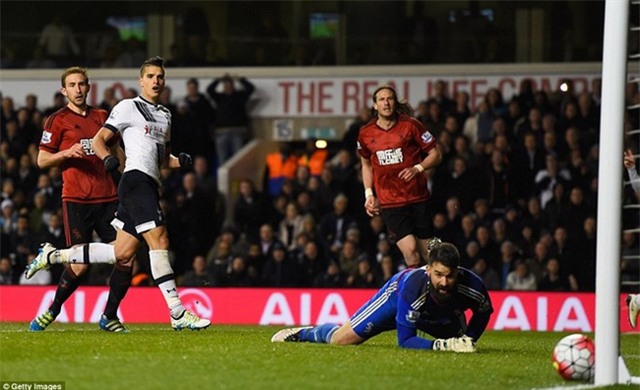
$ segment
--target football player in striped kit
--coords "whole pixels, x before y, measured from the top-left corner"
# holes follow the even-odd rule
[[[93,251],[90,244],[61,250],[45,245],[26,271],[29,276],[53,263],[121,263],[131,258],[144,240],[150,248],[149,254],[152,277],[160,289],[169,309],[172,327],[177,330],[186,329],[197,330],[207,328],[211,320],[200,318],[183,306],[177,291],[174,274],[169,261],[169,240],[163,214],[159,204],[160,173],[162,168],[187,169],[192,165],[192,157],[184,152],[175,157],[170,151],[171,129],[171,112],[159,103],[159,98],[165,86],[165,75],[164,60],[158,56],[146,60],[141,66],[139,81],[141,92],[140,96],[123,100],[114,107],[104,125],[98,132],[92,142],[95,153],[102,160],[107,171],[115,171],[119,165],[119,159],[109,152],[108,143],[116,134],[121,134],[126,158],[124,171],[118,187],[119,204],[113,224],[117,230],[113,256],[109,256],[105,251]]]

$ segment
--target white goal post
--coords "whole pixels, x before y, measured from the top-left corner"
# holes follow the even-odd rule
[[[624,119],[625,102],[624,97],[625,85],[627,81],[627,37],[630,0],[606,0],[603,47],[602,80],[602,99],[600,129],[604,136],[600,137],[599,181],[597,221],[598,221],[596,258],[596,304],[595,345],[596,351],[595,386],[635,382],[638,378],[630,377],[623,360],[619,359],[620,315],[619,299],[620,289],[620,277],[619,272],[621,248],[622,179],[623,157]]]

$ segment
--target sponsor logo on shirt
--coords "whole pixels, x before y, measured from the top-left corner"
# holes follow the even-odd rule
[[[401,163],[403,162],[403,156],[401,148],[397,148],[393,149],[390,149],[378,151],[376,153],[377,158],[381,166],[386,165],[391,165]]]
[[[82,147],[84,151],[85,155],[95,155],[95,153],[93,149],[92,148],[92,139],[81,139],[80,142],[79,142]]]
[[[109,116],[110,119],[116,118],[116,117],[118,113],[116,110],[112,110]]]
[[[163,137],[165,133],[165,128],[162,126],[147,125],[144,126],[145,135],[149,135],[153,137],[161,138]]]
[[[47,144],[51,142],[52,133],[51,132],[43,131],[41,141],[42,144]]]

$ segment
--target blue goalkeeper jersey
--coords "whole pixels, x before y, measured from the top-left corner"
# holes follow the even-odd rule
[[[485,330],[493,310],[490,298],[481,278],[466,268],[458,267],[457,282],[450,300],[443,304],[434,300],[429,293],[429,278],[424,267],[398,272],[364,305],[350,319],[351,325],[356,334],[366,339],[385,331],[397,329],[398,343],[401,347],[424,349],[431,349],[433,341],[417,336],[417,331],[420,330],[436,338],[460,337],[465,334],[477,341]],[[465,316],[466,310],[471,310],[472,315],[468,323]]]

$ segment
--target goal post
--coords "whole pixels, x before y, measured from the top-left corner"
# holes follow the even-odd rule
[[[624,95],[626,81],[628,20],[630,0],[606,0],[605,7],[602,72],[602,91],[600,129],[600,151],[598,178],[597,233],[596,266],[596,292],[595,307],[596,311],[595,336],[596,359],[595,372],[595,386],[614,384],[619,382],[619,364],[625,365],[622,360],[618,361],[620,329],[619,318],[620,273],[622,197],[622,172],[625,104]]]

